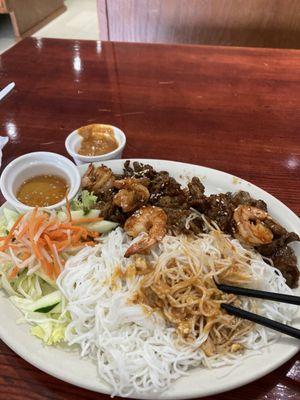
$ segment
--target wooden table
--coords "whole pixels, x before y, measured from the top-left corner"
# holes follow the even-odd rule
[[[300,215],[300,51],[220,47],[155,45],[38,39],[24,39],[0,58],[1,87],[11,81],[16,81],[16,89],[0,103],[1,135],[9,135],[10,141],[4,150],[2,167],[18,156],[33,151],[51,151],[65,154],[64,141],[68,133],[80,126],[95,122],[108,123],[119,127],[126,132],[128,143],[123,157],[156,158],[183,161],[219,169],[252,181],[281,200]],[[109,397],[77,388],[54,379],[25,362],[2,343],[0,347],[0,399],[14,400],[103,399]],[[251,400],[300,399],[300,358],[299,354],[282,367],[256,382],[233,391],[205,399],[210,400],[240,399]]]

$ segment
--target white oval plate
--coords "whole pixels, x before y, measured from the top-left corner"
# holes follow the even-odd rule
[[[109,386],[98,378],[96,365],[90,360],[80,358],[76,350],[72,351],[67,348],[56,348],[44,346],[38,339],[30,335],[28,325],[17,325],[16,320],[21,314],[10,302],[4,292],[0,290],[0,311],[1,315],[0,330],[0,337],[11,349],[28,362],[47,373],[66,382],[94,391],[109,394],[111,393]],[[300,342],[289,337],[282,337],[277,343],[267,347],[258,355],[244,359],[238,367],[238,371],[229,367],[214,369],[197,368],[190,371],[189,375],[173,383],[170,389],[160,394],[152,393],[146,396],[137,395],[136,398],[159,399],[185,399],[212,395],[230,390],[251,382],[269,373],[294,356],[300,348]],[[169,161],[155,160],[142,160],[135,160],[150,164],[157,170],[166,170],[179,181],[185,184],[188,177],[197,176],[202,180],[208,194],[230,191],[246,190],[255,198],[263,199],[267,204],[271,215],[288,230],[300,233],[300,220],[293,212],[277,199],[256,186],[241,179],[219,171],[195,165]],[[121,173],[124,160],[114,160],[102,162],[117,173]],[[296,244],[294,248],[300,265],[300,246]],[[300,308],[298,314],[293,326],[300,328]],[[78,166],[81,174],[86,170],[87,165]],[[300,295],[300,287],[294,293]]]

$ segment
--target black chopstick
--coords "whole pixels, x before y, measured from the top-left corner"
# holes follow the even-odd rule
[[[215,282],[218,289],[226,293],[230,293],[238,295],[264,299],[276,301],[289,304],[300,305],[300,297],[292,295],[282,294],[271,292],[252,289],[238,287],[234,286],[219,284]]]
[[[221,307],[226,310],[229,314],[234,315],[239,317],[267,327],[277,331],[295,338],[300,340],[300,329],[297,329],[288,325],[286,325],[259,315],[250,312],[225,303],[221,303]]]

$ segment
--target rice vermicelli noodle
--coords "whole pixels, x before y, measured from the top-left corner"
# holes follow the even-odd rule
[[[136,258],[125,258],[124,255],[131,241],[122,228],[118,228],[102,238],[100,244],[94,247],[86,247],[68,261],[57,282],[60,289],[68,301],[68,308],[72,320],[66,331],[66,339],[69,344],[79,344],[82,355],[96,360],[100,377],[112,387],[112,395],[130,396],[134,393],[158,392],[167,389],[173,381],[186,374],[189,369],[197,366],[212,367],[236,364],[243,356],[242,350],[260,349],[276,340],[280,334],[260,326],[236,319],[219,310],[220,301],[238,301],[239,306],[284,323],[293,319],[295,307],[279,303],[243,298],[236,299],[231,294],[221,298],[212,291],[212,277],[223,282],[283,293],[291,293],[281,274],[254,252],[243,248],[238,241],[213,228],[206,234],[191,237],[167,235],[143,260],[149,267],[146,271],[140,270]],[[189,330],[186,336],[174,317],[179,318],[175,311],[178,304],[189,324]],[[167,295],[157,296],[161,282],[168,283]],[[197,302],[197,292],[203,307],[193,308]],[[211,293],[210,301],[205,304],[203,298]],[[182,283],[191,280],[190,288]],[[213,311],[205,307],[212,303]],[[156,302],[147,301],[152,296]],[[179,284],[178,290],[171,290]],[[230,324],[235,327],[230,332]]]

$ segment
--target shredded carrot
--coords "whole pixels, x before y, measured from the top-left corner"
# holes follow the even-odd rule
[[[52,242],[48,235],[45,234],[44,237],[47,244],[50,250],[52,250],[52,246],[53,246]]]
[[[23,217],[23,215],[20,215],[17,219],[13,226],[12,227],[9,233],[4,241],[3,245],[0,247],[0,251],[5,251],[8,245],[8,244],[13,237],[14,232],[17,227],[22,219]]]
[[[32,248],[35,255],[38,260],[41,261],[43,260],[43,258],[40,252],[39,247],[38,245],[34,243],[33,238],[31,241]]]
[[[68,219],[71,223],[72,220],[71,211],[70,202],[68,196],[68,192],[66,195],[66,211]]]
[[[77,219],[72,221],[73,223],[74,224],[89,223],[101,221],[103,220],[103,217],[98,217],[94,218],[83,218]]]
[[[37,242],[38,246],[40,246],[44,247],[46,243],[44,239],[40,237]]]
[[[64,222],[61,226],[62,229],[66,229],[77,230],[86,231],[87,229],[81,226],[74,226],[71,224],[64,224]]]
[[[9,275],[8,274],[8,278],[11,280],[14,279],[17,275],[19,271],[19,268],[18,267],[14,267],[11,271]]]
[[[35,222],[35,232],[37,233],[40,228],[45,221],[45,215],[42,215],[42,216],[38,218]]]
[[[54,267],[54,271],[56,278],[60,273],[60,269],[56,259],[55,251],[54,250],[54,246],[51,240],[48,235],[45,235],[45,240],[52,254],[53,263]]]
[[[45,260],[43,264],[43,269],[47,276],[51,279],[53,279],[53,270],[52,266],[49,262]]]
[[[26,267],[29,269],[37,266],[37,262],[43,272],[52,279],[56,279],[61,271],[61,266],[65,266],[65,255],[63,252],[82,248],[87,245],[92,246],[96,244],[92,239],[100,236],[98,232],[89,231],[86,227],[75,225],[82,222],[93,222],[101,220],[103,218],[80,219],[72,221],[69,201],[67,201],[67,213],[69,216],[68,221],[61,222],[54,213],[47,213],[37,208],[27,213],[21,225],[19,225],[24,215],[19,217],[9,232],[7,236],[1,238],[2,244],[0,247],[0,251],[4,252],[12,258],[13,264],[16,256],[19,260],[24,261],[28,259],[33,255],[32,260]],[[14,280],[20,270],[15,264],[9,272],[9,278]],[[20,226],[20,229],[16,229]]]
[[[70,245],[70,241],[68,240],[64,240],[66,241],[62,241],[56,244],[56,247],[58,251],[60,251]]]
[[[55,240],[59,239],[63,239],[66,235],[67,234],[61,231],[51,231],[53,232],[49,232],[48,235],[51,239]]]
[[[28,230],[28,226],[29,226],[28,222],[26,222],[21,230],[17,236],[17,239],[21,239],[26,233]]]
[[[26,251],[25,251],[18,257],[23,261],[24,261],[30,257],[30,252]]]
[[[19,249],[20,248],[20,244],[9,243],[8,246],[10,248]]]
[[[43,260],[38,244],[35,243],[34,239],[35,233],[36,235],[35,225],[36,215],[38,210],[37,206],[32,213],[30,218],[29,221],[29,240],[30,240],[33,251],[37,259],[42,262]]]
[[[82,232],[81,231],[77,231],[79,232],[73,234],[71,238],[71,242],[74,243],[78,242],[80,240]]]
[[[95,231],[88,231],[88,236],[92,237],[93,238],[99,237],[100,233],[99,235],[99,232]]]
[[[57,224],[57,220],[54,220],[50,221],[46,224],[45,229],[45,230],[49,230],[51,228],[52,230],[53,226],[55,226]]]

